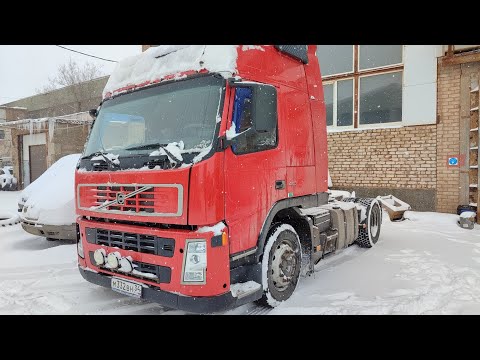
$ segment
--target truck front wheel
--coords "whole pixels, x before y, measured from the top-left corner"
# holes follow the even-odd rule
[[[293,293],[298,283],[301,265],[301,247],[298,235],[294,228],[290,225],[286,224],[277,224],[270,230],[267,238],[262,261],[262,280],[264,292],[263,296],[258,303],[272,307],[276,307],[282,302],[288,299]]]

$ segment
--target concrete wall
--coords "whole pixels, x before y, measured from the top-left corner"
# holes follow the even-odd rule
[[[80,125],[76,124],[65,124],[55,123],[55,130],[52,139],[49,138],[48,125],[46,129],[39,131],[35,131],[35,133],[45,133],[47,141],[47,168],[55,162],[62,157],[71,154],[83,152],[85,142],[89,131],[89,124]],[[24,175],[22,174],[23,168],[21,165],[24,160],[21,156],[23,143],[22,145],[23,134],[24,135],[30,134],[29,130],[19,129],[12,129],[12,142],[14,150],[12,156],[15,176],[20,179],[19,186],[22,190],[23,188]]]
[[[71,154],[83,152],[85,143],[89,132],[89,125],[58,124],[56,123],[54,135],[48,146],[48,167],[62,157]]]
[[[36,95],[5,104],[0,110],[5,114],[5,118],[10,121],[28,118],[38,118],[65,115],[89,110],[98,106],[102,98],[102,93],[109,76],[87,82],[78,87],[67,87],[43,94]],[[51,141],[48,134],[48,126],[39,132],[45,132],[47,139],[47,167],[62,157],[69,154],[82,152],[89,130],[89,125],[65,124],[56,123],[54,135]],[[14,174],[19,180],[19,186],[23,189],[22,158],[22,136],[28,134],[30,130],[5,128],[5,140],[0,140],[0,158],[5,157],[11,158],[14,168]],[[21,109],[12,109],[12,107],[21,107]],[[0,120],[3,114],[0,113]]]
[[[40,94],[29,97],[5,104],[3,106],[12,107],[22,107],[27,108],[27,118],[36,118],[65,115],[89,110],[98,106],[102,98],[102,92],[108,80],[108,76],[85,82],[80,86],[71,86],[49,92],[44,94]]]

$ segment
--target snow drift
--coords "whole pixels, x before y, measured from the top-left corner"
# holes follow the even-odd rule
[[[71,154],[60,159],[55,163],[44,173],[21,193],[21,202],[24,202],[24,207],[21,215],[22,219],[35,222],[46,225],[70,225],[75,223],[74,184],[75,168],[81,155],[79,154]]]

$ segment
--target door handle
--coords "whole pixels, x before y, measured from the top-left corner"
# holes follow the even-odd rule
[[[285,180],[276,180],[275,183],[275,189],[285,189]]]

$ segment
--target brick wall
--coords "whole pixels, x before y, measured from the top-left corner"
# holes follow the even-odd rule
[[[4,139],[0,139],[0,167],[2,167],[2,158],[5,159],[12,159],[12,151],[11,130],[8,128],[0,127],[0,131],[4,131]]]
[[[332,133],[328,134],[329,169],[333,184],[335,188],[367,187],[384,188],[435,189],[436,185],[436,125],[427,125],[398,128],[384,129],[378,129]]]
[[[480,77],[480,62],[446,65],[439,61],[437,91],[437,125],[432,125],[335,133],[328,134],[329,152],[329,168],[334,187],[348,190],[359,189],[363,190],[362,196],[375,196],[390,192],[404,200],[410,197],[415,210],[428,210],[451,213],[455,213],[458,205],[468,203],[468,151],[470,102],[469,98],[471,79]],[[450,156],[459,156],[460,166],[448,166],[447,161]],[[419,202],[425,202],[427,198],[434,199],[424,208],[418,201],[417,197],[424,197]],[[403,190],[396,193],[396,188]]]
[[[15,156],[17,152],[13,139],[12,130],[13,129],[5,127],[0,128],[0,129],[4,130],[5,134],[4,140],[0,140],[0,157],[8,158],[11,163],[15,166]],[[1,118],[7,121],[5,122],[20,120],[25,118],[28,110],[21,108],[16,108],[0,107]],[[14,174],[18,179],[18,171],[16,171],[14,167]]]
[[[447,159],[449,155],[456,155],[460,153],[459,139],[460,139],[459,129],[460,117],[460,89],[461,65],[451,65],[449,66],[441,66],[438,71],[437,106],[439,121],[437,128],[437,211],[442,212],[455,212],[459,202],[459,169],[454,167],[447,167]]]
[[[1,135],[0,138],[0,168],[7,164],[11,161],[12,154],[11,153],[12,150],[11,133],[10,129],[5,127],[0,126],[0,135],[4,134],[3,135],[3,140]],[[6,121],[6,112],[4,108],[0,107],[0,125]],[[7,162],[4,165],[2,159]]]

